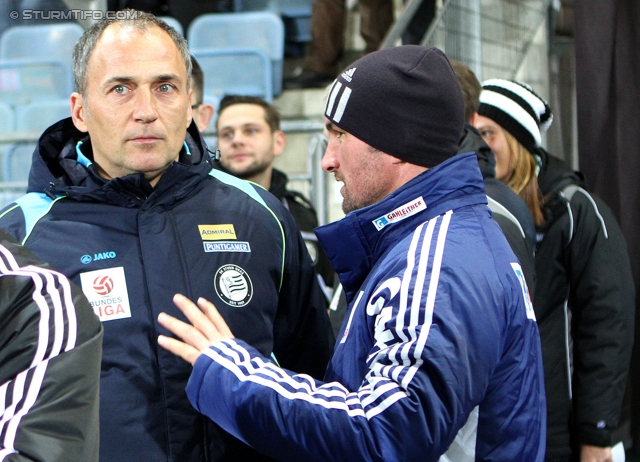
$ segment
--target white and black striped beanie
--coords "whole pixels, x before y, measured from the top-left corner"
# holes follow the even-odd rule
[[[502,79],[491,79],[483,82],[478,114],[490,118],[511,134],[524,147],[531,153],[541,144],[541,132],[546,131],[553,121],[553,115],[549,106],[545,100],[535,93],[531,87],[525,83]]]
[[[432,167],[456,155],[464,118],[464,104],[457,80],[449,62],[442,51],[436,48],[414,45],[405,45],[377,51],[364,56],[349,66],[334,82],[329,92],[324,115],[337,126],[376,149],[413,164]]]

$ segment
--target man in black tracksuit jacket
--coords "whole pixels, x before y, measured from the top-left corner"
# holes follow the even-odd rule
[[[100,461],[176,461],[259,460],[259,454],[254,454],[193,409],[184,393],[191,367],[157,345],[157,335],[169,333],[157,324],[158,312],[180,313],[171,300],[176,293],[212,300],[238,336],[284,367],[322,378],[334,344],[315,270],[295,223],[280,201],[263,189],[213,169],[207,149],[191,117],[188,87],[190,60],[185,40],[157,18],[139,12],[133,23],[103,21],[92,26],[79,41],[74,55],[82,56],[94,36],[95,45],[88,58],[85,81],[76,75],[79,92],[72,94],[72,118],[62,120],[45,131],[35,151],[29,179],[28,194],[0,212],[0,225],[36,254],[82,287],[104,327],[100,414]]]
[[[87,462],[98,461],[99,441],[99,425],[98,421],[100,364],[103,331],[100,323],[79,288],[65,277],[42,262],[5,232],[0,230],[0,420],[0,459],[8,461],[42,461]]]

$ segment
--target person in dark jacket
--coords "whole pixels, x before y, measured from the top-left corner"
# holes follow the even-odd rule
[[[533,293],[535,282],[535,265],[534,261],[535,229],[531,215],[522,199],[505,184],[495,178],[495,157],[490,147],[486,144],[477,130],[472,125],[477,117],[477,110],[479,106],[479,96],[482,88],[474,73],[468,67],[457,61],[451,59],[451,64],[461,89],[464,103],[465,115],[465,122],[459,142],[458,153],[475,152],[482,175],[492,217],[500,226],[512,249],[520,261],[530,294]],[[336,290],[330,305],[330,318],[333,330],[337,337],[346,312],[347,305],[345,296],[341,286],[335,284]]]
[[[192,118],[189,91],[190,58],[184,38],[151,14],[136,12],[128,20],[108,19],[89,28],[74,51],[77,92],[71,95],[72,117],[54,124],[43,133],[34,154],[27,194],[0,212],[0,225],[44,260],[80,285],[105,327],[100,410],[100,461],[177,461],[258,460],[262,457],[226,433],[191,408],[185,393],[190,367],[156,345],[157,334],[167,332],[155,321],[160,311],[178,312],[170,301],[177,291],[214,300],[237,335],[282,366],[319,378],[323,375],[334,344],[324,301],[316,280],[314,268],[292,217],[280,202],[260,187],[212,169],[212,159]]]
[[[199,64],[195,58],[191,55],[192,73],[190,81],[191,97],[192,117],[198,128],[201,133],[205,132],[214,116],[215,110],[214,106],[210,103],[204,101],[204,74]]]
[[[317,215],[312,205],[301,193],[287,189],[288,178],[286,174],[273,166],[274,159],[283,152],[286,142],[286,136],[280,129],[280,116],[277,108],[259,97],[244,95],[227,95],[220,102],[217,123],[217,146],[220,152],[220,167],[226,172],[243,179],[257,183],[276,196],[292,214],[301,232],[320,278],[319,282],[328,300],[332,296],[328,287],[333,285],[334,272],[313,231],[318,225]]]
[[[634,309],[634,286],[624,238],[611,210],[599,197],[588,192],[583,176],[541,148],[541,132],[550,125],[553,118],[548,104],[525,83],[499,79],[484,81],[476,126],[495,153],[502,180],[518,188],[537,223],[538,242],[535,260],[537,278],[534,306],[541,334],[548,407],[547,461],[611,461],[612,433],[619,421],[633,343]]]
[[[194,365],[187,391],[193,406],[248,443],[282,461],[446,461],[467,462],[485,460],[541,462],[544,456],[545,424],[544,383],[538,329],[520,265],[487,206],[487,198],[475,153],[456,155],[463,122],[463,100],[448,60],[439,49],[417,46],[400,46],[371,53],[353,63],[332,85],[325,110],[325,127],[330,139],[321,166],[342,183],[344,218],[315,230],[344,286],[349,309],[323,383],[273,366],[266,357],[232,334],[211,303],[199,298],[197,306],[182,294],[173,300],[187,314],[192,326],[164,313],[158,321],[184,341],[160,335],[159,343]]]
[[[475,74],[466,65],[452,59],[451,64],[461,89],[465,106],[465,122],[459,143],[459,153],[475,152],[483,178],[493,219],[498,222],[510,245],[520,262],[531,294],[535,288],[535,265],[534,260],[535,238],[535,226],[529,210],[523,200],[510,188],[504,183],[495,177],[495,167],[496,163],[494,154],[473,125],[477,119],[482,87]]]
[[[4,231],[0,230],[0,350],[0,424],[0,460],[23,461],[97,462],[99,453],[99,386],[103,328],[80,289],[63,275],[41,261]]]

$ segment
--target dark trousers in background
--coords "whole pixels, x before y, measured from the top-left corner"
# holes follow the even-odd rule
[[[340,70],[340,60],[343,56],[345,45],[345,23],[346,13],[345,0],[316,0],[312,6],[311,23],[311,30],[312,40],[307,45],[307,49],[303,67],[316,73],[336,76]],[[364,52],[368,53],[377,50],[394,19],[393,0],[358,0],[358,6],[361,20],[360,31],[366,45]]]

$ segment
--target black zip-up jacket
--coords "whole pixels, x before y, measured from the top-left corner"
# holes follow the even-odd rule
[[[545,225],[539,229],[536,257],[537,286],[534,295],[534,307],[541,335],[548,408],[547,455],[564,457],[572,452],[577,455],[580,443],[604,447],[617,442],[611,440],[611,431],[618,425],[632,348],[634,324],[634,286],[625,242],[612,211],[600,198],[586,191],[582,175],[573,171],[563,162],[541,149],[535,153],[542,161],[538,179],[545,201]]]
[[[318,221],[316,212],[312,205],[303,195],[296,191],[292,191],[287,189],[288,178],[285,173],[273,167],[272,171],[271,184],[269,191],[282,201],[285,206],[290,212],[294,218],[300,230],[316,268],[317,273],[322,277],[325,284],[332,287],[334,280],[334,272],[328,259],[324,251],[318,242],[314,229],[318,227]]]
[[[105,332],[101,384],[101,461],[206,461],[237,457],[255,461],[258,456],[237,456],[246,450],[191,407],[184,391],[192,366],[157,345],[157,334],[171,335],[156,322],[161,311],[184,318],[172,302],[173,294],[182,293],[194,300],[201,296],[215,303],[236,337],[242,338],[268,356],[274,356],[281,366],[321,378],[333,348],[333,338],[314,269],[294,220],[277,199],[262,188],[212,169],[206,147],[194,124],[189,129],[179,160],[168,167],[153,189],[141,173],[106,181],[97,175],[92,160],[90,141],[68,118],[45,130],[34,155],[27,195],[0,213],[0,224],[37,255],[80,285],[103,322]]]
[[[103,329],[82,292],[63,275],[53,270],[0,229],[0,460],[15,462],[24,461],[98,462],[99,440],[99,384]]]

